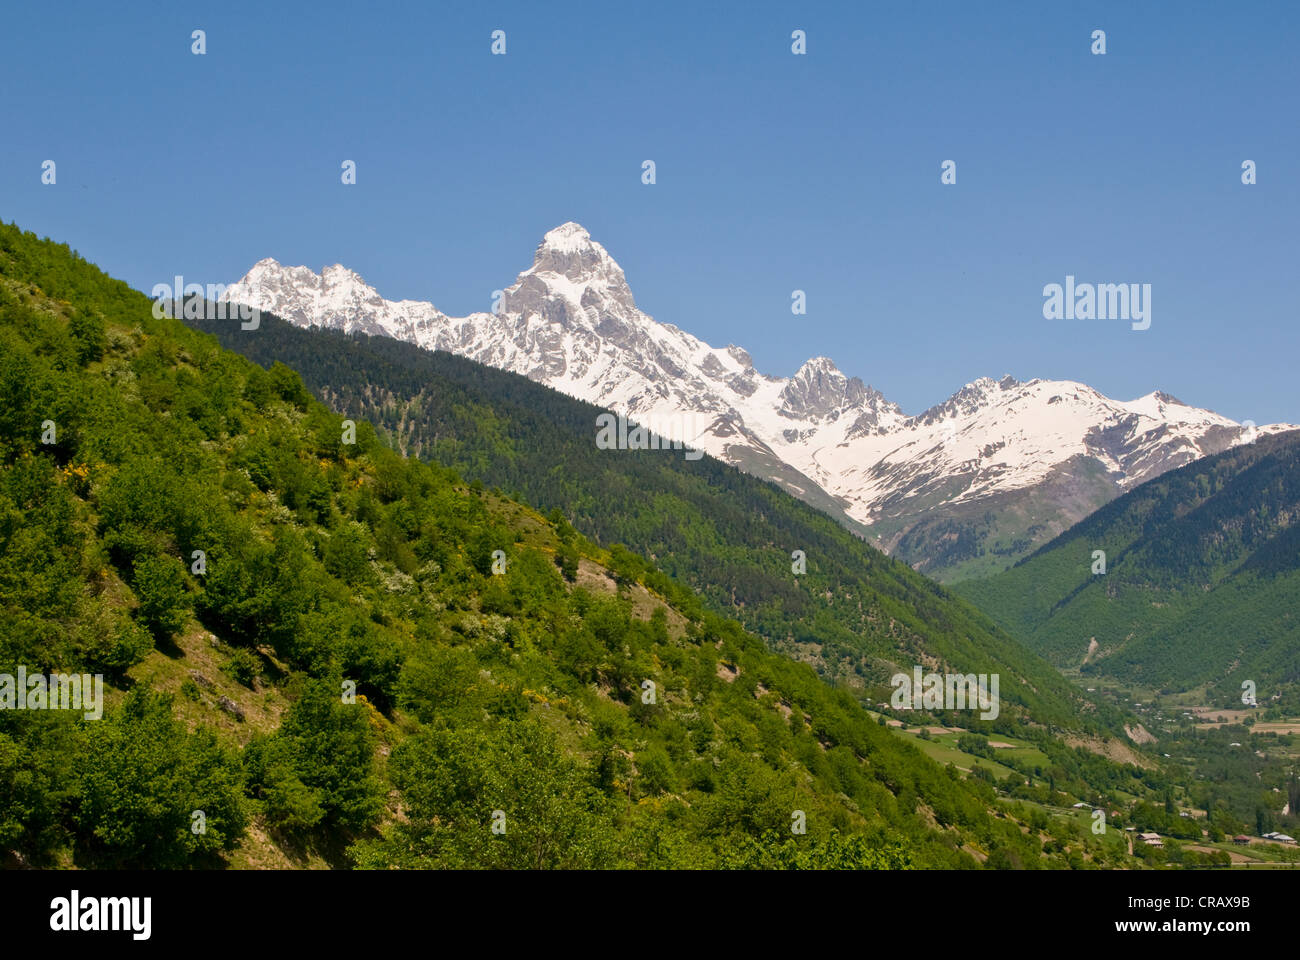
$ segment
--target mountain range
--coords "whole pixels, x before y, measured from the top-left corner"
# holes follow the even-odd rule
[[[713,347],[674,325],[658,322],[638,308],[621,266],[578,223],[568,222],[544,234],[530,267],[497,294],[492,310],[453,318],[426,301],[387,301],[356,273],[336,263],[320,272],[263,258],[223,296],[269,312],[297,325],[381,335],[449,352],[513,372],[648,425],[673,424],[696,448],[775,483],[917,568],[943,581],[1000,571],[1111,499],[1170,469],[1286,426],[1254,428],[1155,392],[1130,402],[1115,401],[1080,382],[978,378],[928,410],[911,416],[859,378],[844,375],[828,357],[809,358],[789,379],[760,373],[741,346]]]

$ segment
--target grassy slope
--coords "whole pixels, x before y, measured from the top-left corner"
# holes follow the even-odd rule
[[[310,389],[343,415],[371,418],[401,450],[453,467],[466,476],[513,491],[545,511],[559,506],[578,529],[602,543],[624,542],[697,591],[714,611],[737,619],[766,638],[774,648],[810,662],[828,679],[845,679],[876,697],[887,696],[886,678],[915,664],[1002,675],[1003,728],[1014,732],[1023,716],[1051,726],[1117,732],[1118,716],[1108,708],[1091,706],[1056,673],[970,606],[941,587],[861,541],[822,514],[767,483],[708,458],[687,462],[679,451],[597,451],[594,442],[597,408],[522,378],[457,357],[391,340],[300,329],[265,315],[258,331],[246,332],[226,321],[192,321],[259,363],[283,362],[300,371]],[[807,575],[792,575],[790,553],[798,548],[807,554]]]

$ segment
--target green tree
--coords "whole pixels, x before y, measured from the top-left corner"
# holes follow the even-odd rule
[[[78,363],[84,365],[101,357],[106,345],[105,327],[103,319],[95,314],[78,310],[73,313],[69,321],[69,333],[75,343]]]
[[[357,857],[362,866],[548,869],[610,867],[615,859],[614,828],[609,818],[608,803],[592,785],[585,770],[559,750],[552,734],[534,720],[503,721],[489,730],[472,727],[428,729],[407,740],[392,753],[392,770],[409,813],[408,824],[395,826],[384,843],[357,845]]]
[[[268,740],[249,751],[245,761],[253,794],[266,801],[271,819],[279,826],[295,829],[324,825],[357,832],[373,824],[382,806],[382,785],[374,773],[374,738],[367,715],[371,709],[363,700],[345,704],[341,696],[342,684],[335,680],[307,681],[299,699],[289,708],[279,729]]]
[[[78,759],[78,800],[74,817],[81,850],[91,866],[173,868],[204,865],[205,858],[233,848],[247,822],[240,797],[242,776],[234,759],[206,729],[191,733],[171,716],[171,699],[136,688],[116,713],[88,726],[85,748]],[[196,813],[201,814],[202,831],[195,831]]]
[[[140,601],[139,614],[142,623],[157,637],[168,637],[180,630],[188,618],[190,606],[184,575],[179,561],[171,558],[150,555],[139,560],[134,567],[133,587]]]

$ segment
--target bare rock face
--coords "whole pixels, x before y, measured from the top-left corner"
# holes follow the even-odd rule
[[[841,373],[830,358],[818,357],[806,361],[781,391],[781,413],[793,419],[808,420],[837,419],[843,412],[858,412],[866,405],[873,391],[857,377],[850,378]]]

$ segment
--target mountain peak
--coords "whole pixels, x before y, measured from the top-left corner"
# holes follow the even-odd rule
[[[1008,374],[999,379],[988,376],[981,377],[968,383],[941,403],[935,405],[915,417],[914,422],[918,424],[927,425],[949,417],[966,416],[973,414],[994,402],[999,394],[1025,386],[1023,382]]]
[[[587,230],[576,222],[569,221],[547,232],[537,247],[533,265],[519,276],[515,285],[508,289],[502,303],[503,311],[510,314],[535,314],[566,325],[583,317],[598,323],[616,314],[623,322],[636,318],[635,302],[622,269],[599,243],[592,240]]]
[[[561,275],[576,283],[585,283],[595,278],[602,279],[614,287],[624,287],[625,282],[622,270],[605,249],[591,238],[587,230],[576,222],[569,221],[547,232],[537,247],[532,268],[526,272],[535,274],[547,272]]]
[[[593,246],[589,232],[578,223],[570,221],[554,228],[545,234],[540,246],[552,250],[562,252],[575,252]]]
[[[323,268],[320,276],[325,282],[330,284],[349,283],[354,285],[369,286],[359,274],[343,265],[337,263]]]
[[[836,418],[844,408],[862,405],[868,398],[868,390],[860,379],[846,377],[829,357],[817,356],[805,361],[781,392],[781,413],[796,418]]]
[[[844,377],[831,358],[824,356],[817,356],[809,359],[799,368],[795,375],[795,379],[806,378],[820,375]]]
[[[1008,374],[998,379],[988,376],[981,377],[967,384],[949,398],[948,402],[980,403],[985,399],[998,393],[1018,388],[1025,384]]]

